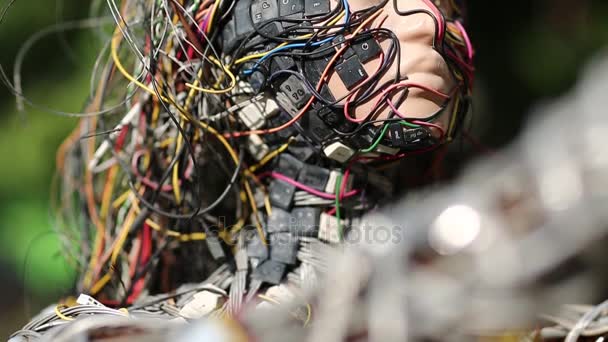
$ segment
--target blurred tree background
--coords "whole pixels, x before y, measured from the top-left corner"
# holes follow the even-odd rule
[[[514,0],[507,2],[483,1],[468,1],[468,29],[476,47],[477,74],[473,134],[488,146],[499,147],[509,143],[524,125],[531,106],[545,99],[558,96],[573,85],[582,66],[608,42],[608,1],[592,1],[542,0],[536,1]],[[53,219],[50,210],[50,191],[55,164],[55,151],[62,140],[76,124],[77,120],[30,108],[24,113],[17,113],[14,98],[3,86],[0,91],[0,211],[0,309],[4,318],[0,324],[0,340],[21,326],[37,311],[70,291],[74,274],[61,258],[58,241],[52,233]],[[101,44],[88,32],[82,30],[50,35],[33,46],[23,64],[24,93],[38,104],[55,109],[80,112],[87,98],[90,70]],[[87,18],[92,2],[71,0],[16,2],[0,25],[0,61],[7,72],[11,74],[17,52],[27,38],[44,28],[61,21]]]

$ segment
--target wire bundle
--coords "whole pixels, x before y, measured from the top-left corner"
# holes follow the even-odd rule
[[[247,247],[241,240],[248,232],[268,246],[269,221],[277,207],[271,198],[273,184],[280,183],[295,188],[295,206],[319,208],[336,222],[339,243],[352,222],[382,201],[368,175],[378,173],[389,162],[432,150],[454,137],[468,110],[468,97],[473,83],[473,49],[459,18],[450,19],[430,0],[423,1],[432,11],[400,12],[394,0],[394,11],[399,15],[431,15],[436,27],[433,47],[446,60],[457,85],[449,94],[407,80],[400,71],[401,57],[400,42],[394,32],[383,27],[385,1],[353,13],[347,0],[340,1],[326,14],[307,18],[281,17],[255,24],[252,32],[231,47],[225,33],[242,0],[107,0],[107,7],[116,26],[96,61],[91,83],[95,85],[79,125],[65,141],[56,155],[60,182],[56,211],[67,257],[80,274],[75,291],[90,294],[109,307],[132,306],[143,294],[169,293],[182,284],[200,281],[217,269],[229,265],[236,275],[240,271],[238,296],[232,293],[228,312],[237,313],[247,288],[249,298],[264,285],[248,278],[258,264],[240,267],[236,255]],[[377,70],[338,99],[327,95],[328,79],[350,46],[367,39],[389,43],[380,53]],[[332,171],[333,181],[320,189],[282,171],[277,164],[300,143],[308,153],[304,167],[313,166]],[[434,132],[432,144],[386,153],[381,149],[387,144],[389,125],[395,123],[407,129],[426,128]],[[313,141],[302,123],[314,111],[329,110],[342,113],[349,127],[332,127],[330,138]],[[418,89],[444,101],[439,111],[424,118],[409,118],[399,111],[410,89]],[[279,83],[292,75],[311,95],[300,108],[290,108],[280,97]],[[324,148],[335,143],[349,142],[371,130],[374,138],[357,147],[346,163],[324,158]],[[245,107],[261,104],[262,124],[252,123],[242,114]],[[312,82],[307,67],[321,55],[327,59],[317,81]],[[361,119],[351,115],[354,107],[376,101],[369,115]],[[295,69],[277,69],[272,65],[280,56],[295,59]],[[285,119],[267,118],[269,100],[275,100]],[[12,88],[19,101],[28,102],[16,81]],[[451,115],[448,128],[435,123],[442,115]],[[452,1],[449,13],[460,13],[459,7]],[[381,82],[383,75],[395,73],[389,82]],[[388,108],[389,116],[379,119],[377,114]],[[268,28],[278,24],[283,28],[278,33]],[[296,268],[296,274],[308,274]],[[102,25],[103,20],[88,26]]]

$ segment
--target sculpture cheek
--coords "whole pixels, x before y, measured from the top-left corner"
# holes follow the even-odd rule
[[[423,44],[431,46],[435,37],[436,27],[435,29],[435,24],[432,18],[425,14],[417,14],[406,17],[402,17],[393,12],[390,17],[388,25],[393,29],[400,41]]]

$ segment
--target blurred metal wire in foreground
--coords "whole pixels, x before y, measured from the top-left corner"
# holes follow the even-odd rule
[[[117,310],[83,306],[52,312],[38,318],[13,335],[12,342],[42,339],[58,341],[93,340],[135,340],[160,341],[229,340],[237,338],[254,338],[266,341],[334,341],[367,339],[374,341],[417,340],[423,338],[438,340],[469,340],[473,337],[496,334],[506,331],[529,331],[530,339],[538,337],[576,341],[581,336],[600,336],[608,330],[605,306],[566,306],[559,316],[554,315],[559,305],[588,302],[601,294],[603,252],[596,247],[606,235],[608,218],[608,120],[605,113],[608,105],[608,56],[604,55],[590,66],[579,85],[571,93],[539,110],[540,117],[512,148],[474,166],[458,182],[415,203],[407,200],[386,211],[369,215],[349,237],[350,244],[342,250],[308,245],[298,254],[305,267],[289,277],[291,283],[309,299],[292,305],[270,298],[273,305],[247,305],[233,320],[224,319],[221,309],[202,316],[216,316],[187,325],[183,309],[203,292],[216,294],[216,299],[228,300],[224,290],[234,278],[228,269],[220,269],[205,283],[165,297],[148,298],[128,309],[130,317]],[[534,330],[540,313],[547,313],[546,320],[555,326]],[[305,302],[316,303],[316,312],[301,313]],[[567,262],[578,259],[584,267],[569,267]],[[307,280],[325,274],[316,287]],[[228,308],[227,304],[213,301],[217,307]],[[303,325],[297,317],[308,316]]]

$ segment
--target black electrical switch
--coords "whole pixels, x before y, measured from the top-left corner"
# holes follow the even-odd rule
[[[302,169],[304,164],[299,160],[293,156],[286,153],[282,153],[279,157],[275,168],[276,172],[280,173],[288,177],[293,179],[297,179],[301,169]]]
[[[251,258],[256,258],[260,260],[264,260],[268,258],[268,249],[266,245],[262,242],[257,232],[254,232],[254,235],[248,240],[247,245],[247,255]]]
[[[252,19],[250,15],[251,0],[241,0],[237,2],[234,11],[234,15],[236,36],[241,39],[255,31],[253,26]]]
[[[381,47],[376,41],[373,37],[369,37],[368,39],[354,43],[352,47],[362,63],[366,63],[379,55],[382,51]]]
[[[324,122],[314,111],[306,112],[300,121],[301,126],[304,130],[304,134],[315,142],[320,144],[326,140],[333,135],[333,132]]]
[[[279,13],[280,17],[287,17],[297,13],[300,13],[304,11],[304,5],[303,0],[278,0],[279,2]]]
[[[270,201],[272,205],[285,210],[289,210],[293,204],[293,200],[296,188],[292,185],[283,181],[275,179],[271,183],[269,187],[269,193]]]
[[[327,14],[330,12],[330,0],[304,0],[305,6],[304,5],[305,11],[305,15],[308,17],[312,17]]]
[[[283,82],[280,87],[281,91],[283,91],[294,105],[298,109],[302,107],[309,99],[311,95],[309,91],[300,79],[296,75],[291,75],[288,79]]]
[[[388,128],[391,141],[393,147],[402,147],[406,145],[407,143],[403,126],[401,124],[397,123],[391,123]]]
[[[415,143],[428,138],[432,135],[431,134],[428,129],[424,128],[417,128],[413,129],[409,129],[405,131],[405,135],[404,139],[406,143],[406,144],[410,144]]]
[[[290,231],[290,226],[292,221],[292,217],[290,213],[273,206],[271,215],[267,218],[266,229],[269,233],[286,232]]]
[[[317,236],[319,228],[320,223],[321,209],[317,207],[298,207],[293,209],[291,213],[292,219],[293,224],[291,226],[292,234],[298,236]]]
[[[271,68],[271,72],[274,73],[281,70],[288,70],[295,69],[296,65],[294,60],[292,57],[288,56],[276,56],[272,58]]]
[[[328,181],[330,173],[329,170],[317,166],[311,165],[306,165],[300,173],[298,181],[308,186],[320,191],[324,192]]]
[[[354,55],[335,67],[335,69],[347,89],[351,89],[358,84],[369,77],[357,55]]]
[[[252,21],[256,26],[260,23],[273,19],[278,18],[279,14],[279,8],[276,0],[253,0],[251,7],[251,15]]]
[[[270,256],[271,260],[272,260],[291,265],[295,264],[297,259],[297,253],[299,245],[299,241],[298,238],[289,233],[278,233],[270,235]]]

